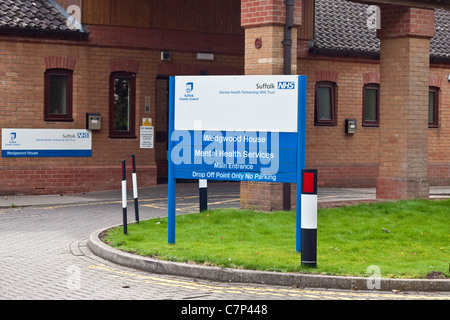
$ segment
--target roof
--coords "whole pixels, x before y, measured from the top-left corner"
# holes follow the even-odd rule
[[[60,35],[79,37],[88,36],[87,28],[79,24],[74,28],[74,24],[68,23],[69,16],[65,10],[60,7],[57,3],[52,0],[2,0],[0,4],[0,32],[40,35],[44,35],[48,36],[55,35],[62,36]]]
[[[430,42],[430,54],[433,59],[437,60],[441,59],[446,60],[450,60],[450,11],[446,10],[436,9],[435,14],[435,32],[433,37]]]
[[[310,46],[311,52],[342,55],[378,57],[380,41],[376,36],[376,29],[368,29],[367,22],[371,15],[368,11],[369,5],[343,0],[315,0],[315,24],[314,39]],[[76,28],[69,22],[70,15],[53,0],[2,0],[0,4],[0,33],[14,33],[49,36],[63,36],[79,38],[87,37],[89,33],[85,26],[78,24]],[[435,9],[435,33],[430,42],[430,58],[435,61],[444,60],[450,61],[450,11],[439,9]]]
[[[376,29],[368,27],[367,23],[372,14],[368,9],[369,5],[343,0],[316,0],[315,15],[315,23],[314,40],[310,47],[312,52],[330,54],[335,54],[357,56],[365,55],[366,56],[378,57],[380,48],[380,41],[376,36]],[[439,9],[435,9],[435,33],[430,42],[430,58],[433,60],[450,60],[450,11]]]

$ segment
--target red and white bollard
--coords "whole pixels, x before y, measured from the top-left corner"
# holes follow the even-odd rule
[[[133,193],[134,200],[135,214],[135,218],[137,223],[139,223],[139,214],[138,195],[137,177],[135,161],[135,156],[133,155],[131,156],[132,164],[132,173]]]
[[[123,233],[127,235],[127,199],[126,180],[126,167],[125,160],[122,160],[122,202],[123,222]]]
[[[207,180],[205,179],[199,179],[199,202],[200,212],[207,210]]]
[[[317,263],[317,169],[312,169],[308,170],[304,169],[302,172],[301,195],[301,264],[307,266],[316,267]]]

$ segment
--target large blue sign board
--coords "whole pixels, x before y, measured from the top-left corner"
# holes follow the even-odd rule
[[[306,80],[306,76],[189,76],[171,77],[169,84],[169,204],[169,243],[175,243],[175,197],[176,179],[193,179],[296,183],[300,183],[301,171],[304,167],[305,157]],[[297,195],[297,215],[301,215],[300,208],[301,198],[298,190]],[[297,239],[297,251],[300,247],[298,234]]]

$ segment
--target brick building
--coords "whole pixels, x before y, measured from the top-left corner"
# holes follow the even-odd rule
[[[380,119],[379,110],[375,110],[370,114],[364,114],[365,108],[372,107],[369,101],[365,102],[365,95],[380,91],[380,43],[376,29],[368,29],[367,23],[372,14],[367,5],[345,1],[329,0],[316,2],[315,35],[313,41],[302,41],[299,47],[298,71],[308,75],[309,83],[309,128],[307,143],[308,156],[306,165],[319,168],[321,183],[325,185],[341,186],[375,186],[378,173],[378,165],[380,134],[384,119]],[[420,74],[416,78],[424,79],[429,87],[433,105],[430,109],[428,126],[426,130],[428,137],[428,173],[431,185],[450,185],[450,157],[448,141],[448,86],[450,51],[448,45],[450,12],[443,10],[435,10],[435,30],[430,42],[430,69],[428,74]],[[315,85],[322,81],[329,81],[336,85],[335,117],[333,125],[329,126],[314,122]],[[357,134],[345,134],[345,119],[357,119]],[[328,154],[323,150],[334,150]],[[332,20],[333,27],[329,27]]]
[[[253,1],[249,0],[205,1],[106,0],[50,1],[5,0],[0,6],[0,128],[73,129],[86,128],[86,113],[99,113],[102,119],[101,129],[92,131],[92,157],[12,158],[2,156],[0,167],[0,193],[44,193],[77,192],[120,188],[120,161],[136,154],[139,186],[148,186],[165,180],[167,171],[167,78],[172,75],[283,74],[283,40],[286,24],[284,0]],[[408,189],[423,189],[426,194],[428,185],[448,185],[450,181],[450,116],[445,105],[450,103],[448,83],[450,53],[448,44],[450,15],[443,9],[420,8],[380,5],[384,23],[378,31],[367,24],[374,16],[368,4],[339,0],[297,0],[294,7],[290,73],[308,75],[306,166],[319,169],[319,186],[352,187],[378,187],[380,197],[389,192],[396,198],[410,197]],[[277,184],[242,183],[242,205],[254,205],[269,210],[281,208],[282,188]],[[388,97],[400,98],[386,89],[415,93],[415,85],[429,90],[427,102],[422,93],[416,100],[427,109],[419,111],[414,105],[389,116],[389,109],[380,105],[395,105]],[[422,70],[401,74],[390,68],[382,68],[384,59],[392,61],[398,51],[408,50],[400,46],[407,41],[409,47],[421,48],[417,58],[405,52],[404,61],[426,62]],[[52,112],[52,79],[65,79],[67,106],[62,113]],[[114,107],[119,83],[127,85],[129,102],[125,125],[114,121],[117,116]],[[151,118],[155,130],[154,149],[140,149],[140,126],[146,118]],[[410,27],[413,18],[423,23],[418,31],[411,27],[406,31],[399,30],[395,15],[406,7],[408,20],[404,23]],[[69,4],[81,8],[81,27],[67,24]],[[357,133],[345,133],[345,119],[357,119]],[[414,124],[414,118],[421,112],[420,118],[429,117],[428,123]],[[382,84],[394,78],[392,86]],[[404,117],[399,119],[398,113],[407,112]]]
[[[148,186],[167,176],[167,76],[178,74],[243,74],[243,34],[239,24],[240,1],[209,1],[205,3],[194,0],[180,1],[109,1],[87,0],[82,1],[6,0],[0,4],[0,128],[64,129],[86,129],[86,113],[99,113],[101,117],[101,130],[92,130],[92,157],[2,157],[0,167],[0,194],[15,193],[46,193],[79,192],[120,188],[120,159],[130,160],[130,155],[135,154],[139,186]],[[64,76],[67,80],[67,110],[54,112],[47,105],[51,100],[45,88],[50,85],[52,76],[56,80]],[[129,106],[126,125],[113,123],[115,85],[119,80],[129,87]],[[151,118],[155,133],[153,149],[141,149],[139,140],[141,120]],[[81,10],[82,29],[67,26],[67,13],[63,10],[71,4],[76,4]],[[214,60],[202,60],[196,53],[214,53]]]
[[[318,186],[353,187],[377,187],[377,197],[383,199],[428,198],[429,185],[449,185],[449,155],[447,147],[447,133],[448,75],[449,49],[447,45],[449,14],[444,8],[435,8],[435,2],[405,1],[400,5],[395,5],[396,1],[365,1],[317,0],[295,2],[295,11],[301,11],[301,23],[296,15],[292,24],[293,44],[292,61],[297,62],[293,67],[297,74],[306,74],[308,79],[306,145],[306,166],[318,169]],[[279,39],[283,33],[283,26],[278,23],[276,16],[283,13],[274,9],[271,17],[263,23],[242,19],[246,32],[246,74],[263,74],[268,67],[254,61],[270,62],[276,73],[283,72],[282,60],[275,58],[281,56],[282,45],[273,41],[277,46],[270,53],[260,53],[251,46],[251,40],[264,32],[268,34],[277,30]],[[241,203],[267,210],[277,210],[295,205],[294,190],[288,191],[278,184],[258,184],[251,182],[241,184]],[[358,132],[349,134],[345,130],[346,119],[356,119]],[[374,13],[373,3],[378,5],[381,23],[378,29],[372,25]],[[242,1],[255,11],[265,11],[264,7],[252,1]],[[243,9],[243,15],[252,13]]]

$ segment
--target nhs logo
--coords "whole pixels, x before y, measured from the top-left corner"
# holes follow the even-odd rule
[[[81,139],[88,138],[89,138],[89,133],[80,132],[78,133],[77,134],[77,138]]]
[[[293,81],[280,81],[282,82],[278,82],[277,87],[279,89],[295,89],[295,82]]]

